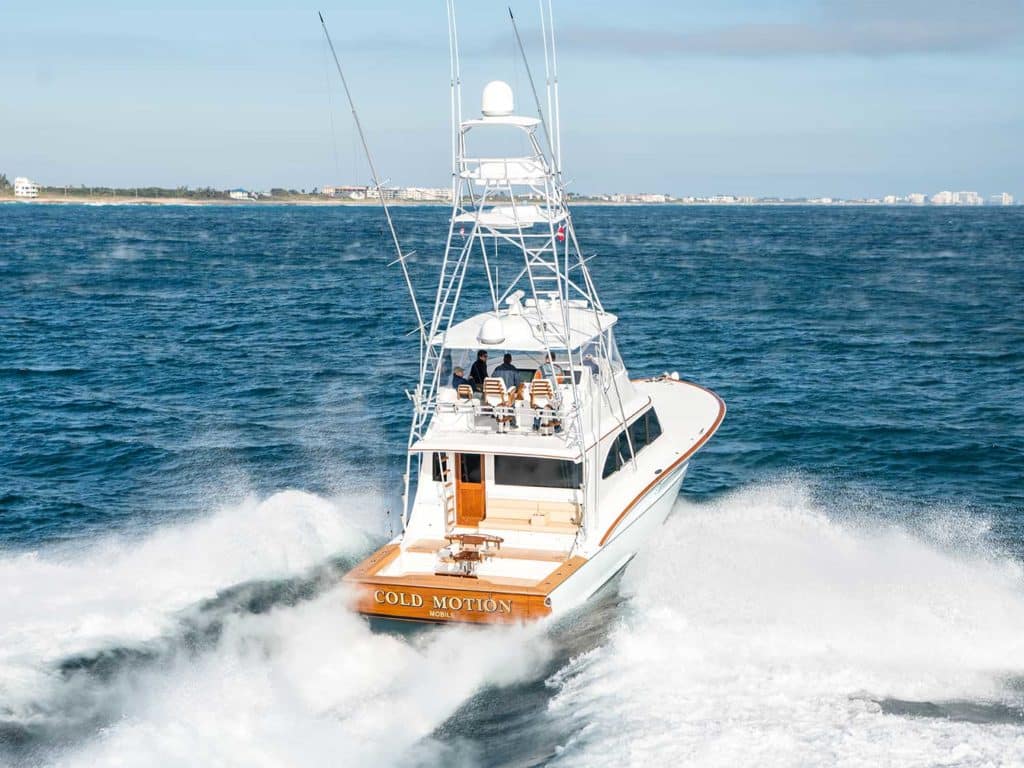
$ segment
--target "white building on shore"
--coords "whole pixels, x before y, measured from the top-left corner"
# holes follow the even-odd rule
[[[355,200],[366,200],[368,188],[365,186],[341,185],[326,185],[321,187],[319,191],[322,196],[336,198],[345,198]]]
[[[25,177],[17,177],[14,181],[14,193],[15,197],[28,198],[37,198],[40,192],[41,186],[37,183]]]
[[[990,204],[1002,206],[1012,206],[1014,203],[1014,198],[1010,193],[1004,192],[990,196]]]
[[[960,205],[972,205],[970,206],[981,205],[984,203],[982,196],[975,191],[961,191],[954,194],[954,203]]]
[[[399,198],[404,200],[413,201],[451,202],[452,188],[436,188],[406,187],[399,190]]]

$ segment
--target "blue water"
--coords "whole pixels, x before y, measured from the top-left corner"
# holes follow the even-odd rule
[[[136,755],[129,764],[182,765],[181,754],[203,755],[194,764],[247,764],[240,751],[204,751],[229,742],[229,707],[214,708],[195,738],[167,748],[175,720],[190,704],[167,680],[234,669],[247,652],[224,649],[225,622],[270,616],[287,623],[287,638],[343,630],[296,614],[325,599],[340,572],[393,528],[416,351],[411,314],[375,208],[3,206],[0,213],[0,589],[17,607],[0,611],[0,636],[14,649],[0,659],[0,761],[104,764],[115,753]],[[719,538],[764,529],[764,547],[798,513],[851,537],[831,560],[895,530],[911,539],[907,569],[919,569],[924,553],[1004,574],[945,610],[954,626],[982,601],[994,611],[969,623],[998,646],[985,650],[1005,676],[1023,675],[1020,568],[1024,545],[1024,209],[581,207],[573,215],[605,306],[622,318],[616,333],[627,364],[635,376],[673,370],[720,393],[730,408],[722,428],[690,468],[679,520],[748,518],[749,525],[721,529]],[[584,625],[544,639],[551,650],[511,684],[515,696],[493,695],[494,680],[471,682],[410,744],[430,744],[431,754],[483,764],[589,763],[609,750],[623,759],[728,760],[699,739],[652,738],[650,750],[620,753],[591,734],[593,722],[556,714],[563,698],[613,710],[574,664],[620,651],[621,633],[643,629],[644,577],[609,597]],[[1024,738],[1012,684],[976,698],[959,676],[946,693],[917,697],[892,681],[865,694],[883,723],[903,722],[916,745],[919,721],[959,729],[942,748],[970,745],[959,764],[978,764]],[[401,207],[394,215],[424,297],[444,239],[446,209]],[[865,557],[867,595],[848,593],[852,605],[906,588],[898,568]],[[315,711],[314,745],[367,729],[353,729],[350,710],[336,702]],[[256,729],[311,728],[302,708],[278,703],[272,714],[253,706]],[[428,669],[443,668],[437,639],[385,638]],[[798,739],[807,751],[773,751],[780,765],[827,759]],[[370,763],[407,761],[417,748],[395,749],[353,759]],[[979,725],[942,701],[983,701]],[[114,648],[116,658],[146,658],[98,673],[96,660]],[[202,643],[180,629],[188,612],[200,612]],[[325,755],[312,746],[293,759],[315,765]],[[708,533],[707,525],[678,533],[689,544]],[[270,584],[257,596],[231,597],[254,584]],[[129,609],[108,595],[125,585]],[[751,559],[766,556],[757,542],[745,542]],[[23,621],[37,639],[15,641]],[[859,701],[853,678],[843,701]],[[920,633],[953,632],[941,622]],[[659,573],[655,554],[642,574]],[[480,733],[505,745],[495,753]],[[707,614],[690,604],[687,621]],[[925,763],[948,754],[924,750]],[[413,678],[397,674],[390,691]]]

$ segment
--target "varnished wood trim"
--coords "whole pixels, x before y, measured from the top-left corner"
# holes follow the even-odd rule
[[[504,547],[489,552],[489,557],[495,559],[512,559],[531,560],[545,562],[564,562],[568,557],[568,553],[551,550]],[[407,546],[404,551],[421,554],[433,554],[443,547],[447,546],[448,542],[443,540],[419,540]]]
[[[374,575],[395,556],[396,545],[386,545],[347,574],[343,580],[355,589],[355,609],[365,615],[418,621],[476,623],[512,623],[542,618],[551,612],[548,595],[587,562],[585,558],[576,556],[565,559],[540,581],[509,579],[474,579],[426,574],[387,577]]]
[[[689,459],[692,455],[704,445],[717,430],[725,416],[726,408],[724,400],[711,390],[696,384],[680,380],[668,379],[670,381],[698,388],[712,395],[719,404],[719,413],[712,425],[693,445],[643,489],[624,509],[615,520],[599,542],[599,546],[604,546],[620,523],[636,505],[649,491],[682,463]],[[650,381],[650,379],[643,379],[638,381]]]

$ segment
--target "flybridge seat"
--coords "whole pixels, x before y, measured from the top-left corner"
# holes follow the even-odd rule
[[[547,170],[541,162],[532,158],[523,158],[469,159],[463,160],[463,168],[460,174],[462,178],[486,184],[494,184],[531,185],[541,183],[547,175]]]
[[[483,383],[483,402],[492,409],[492,413],[497,425],[499,432],[507,431],[509,425],[512,420],[512,406],[515,396],[515,389],[511,393],[506,389],[504,381],[499,378],[487,377]]]
[[[512,530],[557,533],[575,533],[579,525],[580,515],[579,505],[574,502],[488,498],[486,517],[478,523],[479,530],[507,531]]]
[[[551,434],[558,422],[556,418],[554,390],[550,380],[541,378],[533,381],[530,388],[530,401],[531,407],[538,415],[538,428],[542,434]]]
[[[439,390],[434,412],[441,417],[449,417],[463,420],[445,422],[447,428],[478,432],[538,432],[542,435],[551,435],[561,425],[575,402],[568,373],[559,377],[557,388],[549,379],[539,378],[524,382],[519,387],[507,389],[501,379],[490,377],[485,380],[479,399],[468,385],[461,385],[457,391],[449,388]],[[573,371],[578,386],[585,383],[582,371]]]
[[[565,211],[548,210],[539,206],[532,205],[497,206],[484,210],[478,213],[470,212],[460,214],[455,217],[455,222],[460,223],[473,224],[478,223],[482,227],[495,230],[529,228],[537,224],[553,225],[565,220],[566,216]]]

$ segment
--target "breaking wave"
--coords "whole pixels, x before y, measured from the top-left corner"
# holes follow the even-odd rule
[[[988,546],[974,516],[939,515],[912,525],[897,520],[898,510],[890,510],[889,523],[827,514],[802,483],[780,483],[746,490],[707,505],[680,503],[664,534],[627,572],[622,588],[631,595],[631,606],[603,645],[577,657],[548,681],[555,692],[548,711],[571,736],[561,745],[557,765],[801,766],[806,765],[1018,765],[1024,763],[1024,585],[1021,564]]]
[[[366,515],[309,494],[292,491],[222,509],[208,518],[160,530],[143,539],[113,538],[84,547],[58,549],[48,553],[10,553],[0,561],[0,588],[4,596],[0,662],[0,764],[81,766],[252,765],[320,765],[343,753],[355,766],[395,762],[411,742],[427,735],[481,686],[505,684],[542,665],[548,648],[536,629],[453,629],[410,637],[373,634],[366,622],[350,612],[340,577],[371,544],[366,534],[344,521]]]
[[[897,509],[870,512],[822,502],[801,482],[778,482],[700,504],[680,502],[664,533],[605,594],[554,626],[437,629],[381,633],[351,612],[340,576],[373,542],[356,523],[367,511],[353,499],[334,501],[291,491],[225,508],[207,518],[159,530],[142,539],[118,538],[76,548],[0,557],[3,626],[0,647],[0,764],[98,766],[239,765],[466,765],[667,765],[731,766],[866,765],[1010,765],[1024,762],[1024,570],[992,545],[978,517],[945,511],[900,521]]]

